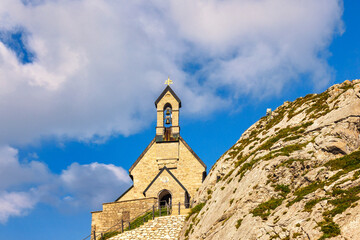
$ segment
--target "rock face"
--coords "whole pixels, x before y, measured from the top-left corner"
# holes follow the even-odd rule
[[[263,117],[246,131],[232,148],[227,151],[215,164],[195,197],[196,204],[205,203],[201,210],[190,217],[182,231],[180,239],[205,239],[209,240],[226,239],[360,239],[360,154],[360,79],[335,85],[323,93],[308,95],[293,102],[286,102],[275,110],[271,116]]]

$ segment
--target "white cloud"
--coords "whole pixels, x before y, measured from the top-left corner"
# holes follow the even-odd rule
[[[34,207],[35,203],[34,198],[31,194],[24,192],[4,192],[0,191],[0,223],[6,223],[9,217],[17,216],[21,216],[25,215],[28,211]]]
[[[124,191],[130,186],[131,181],[127,173],[123,168],[110,164],[93,163],[82,165],[75,163],[71,165],[59,175],[50,172],[46,165],[39,161],[20,162],[18,158],[16,149],[3,145],[0,149],[0,223],[5,223],[10,217],[23,216],[28,213],[40,202],[53,205],[61,210],[66,209],[76,210],[83,209],[90,210],[95,208],[100,209],[103,202],[113,201]]]
[[[17,150],[8,146],[0,146],[0,191],[3,189],[7,189],[11,187],[17,187],[25,185],[29,186],[34,185],[45,182],[50,180],[51,176],[46,165],[38,161],[33,161],[20,163],[17,156],[18,152]]]
[[[61,185],[63,187],[66,194],[65,199],[74,206],[83,206],[86,201],[85,206],[99,207],[102,202],[113,201],[124,191],[130,186],[131,179],[123,168],[110,164],[101,164],[96,162],[85,165],[79,165],[78,163],[74,163],[65,170],[62,173],[60,177]]]
[[[37,1],[1,0],[0,5],[0,31],[14,31],[22,28],[27,34],[26,46],[35,54],[34,62],[22,65],[9,48],[0,42],[0,144],[28,143],[48,135],[64,138],[89,139],[106,137],[115,134],[132,134],[148,126],[155,117],[153,102],[164,86],[163,82],[169,74],[174,81],[174,88],[183,101],[183,111],[186,116],[190,113],[205,114],[229,107],[236,102],[239,96],[264,97],[280,93],[284,85],[297,79],[299,75],[309,75],[316,86],[324,86],[331,78],[331,71],[326,61],[327,48],[334,35],[341,31],[342,2],[337,0],[299,1],[277,0],[179,1],[116,1],[94,0]],[[185,63],[194,63],[201,67],[195,73],[188,73],[183,70]],[[219,89],[228,91],[226,97],[217,94]]]

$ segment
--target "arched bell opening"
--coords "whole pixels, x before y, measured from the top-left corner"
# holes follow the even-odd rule
[[[172,107],[170,103],[166,103],[164,106],[163,111],[164,115],[163,113],[164,119],[163,119],[164,121],[164,125],[167,129],[168,128],[172,126]]]
[[[172,204],[172,195],[170,191],[166,189],[164,189],[160,191],[158,195],[159,206],[161,207],[165,207],[166,205],[171,206]]]
[[[171,141],[172,139],[172,134],[171,130],[172,124],[172,107],[170,103],[166,103],[164,106],[163,112],[164,120],[163,118],[164,124],[164,128],[165,126],[164,133],[164,141]]]

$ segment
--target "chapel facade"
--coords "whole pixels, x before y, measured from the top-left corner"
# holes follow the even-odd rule
[[[156,131],[156,135],[130,168],[128,173],[133,181],[132,186],[113,202],[103,204],[103,211],[92,212],[92,231],[104,231],[121,220],[128,221],[139,214],[145,211],[154,204],[165,205],[175,205],[180,203],[182,207],[188,208],[191,200],[198,189],[201,185],[206,176],[206,166],[180,135],[180,128],[179,121],[181,102],[179,98],[168,84],[155,102],[157,118]]]

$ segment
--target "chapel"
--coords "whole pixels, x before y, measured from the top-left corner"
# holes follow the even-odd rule
[[[199,187],[200,187],[206,176],[206,166],[181,136],[179,120],[180,115],[181,101],[170,86],[168,78],[168,84],[155,102],[156,113],[157,117],[155,136],[129,169],[129,174],[134,184],[113,202],[103,204],[103,211],[92,212],[92,231],[103,231],[122,220],[127,221],[155,204],[162,205],[174,206],[180,203],[183,208],[189,208],[191,200]]]

